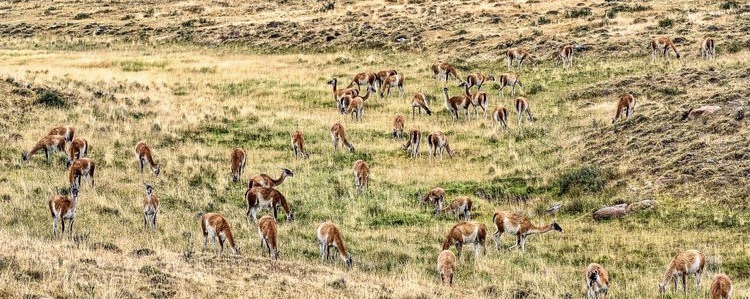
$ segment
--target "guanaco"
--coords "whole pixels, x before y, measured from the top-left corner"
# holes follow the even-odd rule
[[[465,85],[465,89],[466,95],[469,99],[475,113],[475,117],[479,118],[478,117],[478,112],[477,107],[482,108],[484,117],[486,120],[487,114],[488,105],[489,103],[488,95],[485,91],[478,90],[474,93],[470,93],[469,89],[467,85]]]
[[[563,68],[569,67],[573,67],[573,48],[570,44],[566,44],[561,46],[555,51],[554,56],[555,60],[555,64],[558,65],[562,63]]]
[[[458,220],[469,221],[471,213],[472,205],[473,205],[472,200],[468,197],[458,197],[452,201],[450,205],[443,209],[440,210],[443,212],[452,211]]]
[[[319,247],[322,261],[324,262],[330,259],[332,260],[336,257],[330,255],[330,247],[336,247],[336,255],[340,255],[346,267],[351,267],[353,262],[352,258],[348,253],[344,244],[342,235],[338,227],[333,222],[328,221],[319,225],[316,231],[316,236],[319,243]]]
[[[292,147],[294,154],[296,158],[301,158],[305,159],[309,157],[307,153],[305,152],[304,147],[304,138],[303,134],[300,130],[296,130],[291,133],[291,139]]]
[[[151,185],[145,184],[146,195],[143,201],[144,219],[144,228],[148,228],[150,225],[153,229],[157,229],[157,215],[159,211],[160,206],[160,202]]]
[[[150,147],[143,141],[141,141],[136,144],[135,151],[136,158],[140,166],[141,173],[143,173],[144,167],[147,162],[152,171],[154,176],[158,176],[160,172],[160,165],[155,161],[153,157],[153,153]]]
[[[277,189],[257,186],[259,187],[252,187],[246,191],[246,199],[248,207],[246,215],[249,224],[251,220],[250,218],[252,215],[252,221],[257,222],[257,214],[258,210],[269,208],[272,212],[273,218],[276,219],[278,215],[278,210],[280,206],[283,209],[286,215],[287,221],[291,222],[295,220],[295,215],[284,195],[280,193]]]
[[[655,61],[659,52],[660,52],[665,60],[668,59],[668,53],[670,49],[674,51],[676,58],[680,58],[681,56],[673,43],[670,38],[664,37],[659,37],[651,39],[650,45],[652,50],[652,61]]]
[[[376,73],[375,84],[376,87],[380,88],[380,90],[382,90],[382,86],[386,80],[389,76],[398,75],[398,72],[395,70],[384,70]]]
[[[443,77],[446,83],[451,75],[457,80],[461,81],[455,69],[451,64],[444,62],[440,61],[437,63],[432,65],[432,70],[436,81],[440,81]]]
[[[612,119],[612,123],[613,125],[621,116],[624,110],[624,116],[626,120],[632,115],[634,108],[636,104],[636,98],[631,94],[624,94],[619,98],[614,116]]]
[[[521,253],[525,253],[525,243],[527,238],[535,234],[542,234],[551,231],[557,231],[562,232],[563,230],[554,220],[548,225],[539,227],[534,225],[527,217],[508,211],[496,211],[493,216],[493,223],[495,224],[497,231],[493,234],[496,247],[499,250],[501,234],[506,233],[516,236],[516,244],[509,248],[519,247]]]
[[[525,112],[527,122],[531,122],[533,119],[532,113],[530,109],[529,104],[526,98],[522,97],[518,97],[515,102],[515,107],[517,114],[518,122],[518,126],[520,127]]]
[[[77,185],[70,185],[70,194],[72,198],[60,195],[56,195],[48,200],[48,204],[52,218],[52,227],[53,237],[57,238],[58,225],[58,221],[61,222],[61,233],[64,237],[65,229],[65,221],[69,220],[69,238],[72,239],[73,225],[76,214],[77,203],[78,199],[79,189]]]
[[[502,125],[504,129],[507,129],[508,114],[508,110],[505,107],[499,106],[497,107],[496,107],[492,115],[493,120],[496,127],[498,127]]]
[[[345,114],[350,114],[353,121],[361,121],[364,114],[364,104],[370,96],[371,91],[375,91],[372,87],[368,87],[365,96],[357,96],[351,99],[351,100],[347,107]]]
[[[53,136],[60,136],[64,137],[67,142],[72,142],[75,134],[75,128],[70,126],[62,126],[51,129],[48,134],[48,135]]]
[[[399,114],[394,118],[393,125],[392,134],[393,138],[395,138],[399,139],[403,138],[404,126],[404,118],[403,116]]]
[[[267,215],[263,215],[258,222],[258,230],[260,241],[261,249],[267,249],[268,253],[272,260],[276,260],[278,257],[277,234],[277,224],[275,219]]]
[[[69,156],[67,164],[67,167],[71,167],[70,166],[74,160],[82,158],[89,156],[88,155],[89,146],[87,140],[81,137],[78,137],[70,143],[69,152]]]
[[[592,263],[585,269],[584,276],[586,282],[587,294],[587,299],[595,299],[599,298],[599,294],[603,294],[605,297],[608,293],[609,284],[608,286],[609,279],[607,270],[599,264],[595,263]]]
[[[467,112],[466,114],[468,115],[468,110],[464,108],[469,106],[470,99],[464,95],[460,95],[451,97],[449,97],[448,92],[448,88],[446,87],[444,88],[445,102],[445,106],[447,110],[451,115],[453,122],[458,121],[458,113],[459,109],[463,109]]]
[[[411,158],[417,158],[419,155],[419,149],[422,135],[420,130],[413,129],[410,130],[407,142],[403,147],[404,150],[408,150]]]
[[[452,286],[453,282],[453,278],[456,267],[456,257],[451,250],[442,250],[438,256],[437,268],[442,284],[446,286]]]
[[[55,152],[59,152],[66,153],[65,149],[66,147],[66,138],[58,135],[48,135],[39,140],[35,145],[30,151],[23,151],[22,156],[23,161],[28,161],[30,157],[40,150],[43,150],[45,154],[45,157],[48,163],[50,162],[50,154]]]
[[[358,91],[361,89],[360,86],[361,85],[367,84],[369,88],[374,88],[374,86],[376,75],[375,73],[368,72],[364,72],[356,74],[351,82],[347,87],[348,88],[352,88],[355,83],[357,86],[356,90]]]
[[[687,275],[694,275],[696,282],[696,292],[700,292],[701,277],[706,261],[705,255],[701,252],[697,250],[688,250],[677,254],[668,266],[659,284],[659,290],[661,294],[664,294],[670,279],[673,280],[675,290],[677,290],[677,282],[679,277],[682,277],[683,292],[687,292],[686,279]]]
[[[416,93],[412,99],[412,120],[414,119],[415,115],[415,110],[418,110],[419,115],[423,114],[422,113],[423,108],[424,109],[427,115],[431,115],[431,111],[428,105],[427,106],[426,96],[422,93]]]
[[[225,242],[228,242],[230,247],[235,255],[240,255],[239,247],[235,243],[231,229],[229,224],[223,216],[217,213],[209,213],[201,215],[200,223],[204,239],[204,250],[207,249],[209,236],[211,237],[212,243],[212,249],[215,253],[216,241],[218,237],[220,248],[219,253],[220,257],[223,253]]]
[[[351,88],[337,89],[337,78],[332,78],[327,84],[331,85],[333,90],[333,97],[336,104],[337,110],[342,111],[346,106],[341,105],[342,98],[347,97],[351,98],[358,95],[358,90]]]
[[[380,92],[380,97],[383,98],[390,95],[391,91],[391,87],[394,86],[398,89],[400,97],[403,97],[404,91],[404,80],[403,76],[397,74],[388,77],[383,83]]]
[[[273,179],[268,175],[264,173],[259,174],[252,177],[248,185],[248,189],[258,186],[269,188],[274,188],[280,185],[285,181],[287,177],[293,177],[294,173],[289,169],[285,168],[281,168],[281,173],[278,179]]]
[[[485,242],[487,231],[486,224],[472,221],[462,221],[453,226],[445,238],[443,243],[442,250],[448,250],[453,244],[456,247],[458,256],[460,257],[462,252],[462,246],[465,244],[474,244],[474,251],[475,259],[478,257],[479,251],[480,244],[486,254]]]
[[[437,216],[442,209],[442,205],[444,201],[445,195],[445,189],[438,187],[434,187],[436,188],[431,189],[428,193],[421,197],[419,201],[421,206],[429,202],[434,204],[434,211]]]
[[[524,61],[528,61],[534,63],[535,61],[534,57],[529,52],[529,51],[523,48],[511,48],[506,51],[506,55],[509,69],[512,68],[512,63],[514,60],[517,61],[517,67],[522,68]]]
[[[478,73],[473,73],[468,75],[465,82],[463,83],[465,84],[470,88],[476,86],[477,86],[477,90],[480,90],[484,83],[490,81],[495,81],[495,77],[491,74],[487,75],[482,74],[484,73],[476,72]]]
[[[732,296],[733,292],[733,288],[732,283],[730,279],[727,275],[723,274],[717,274],[711,284],[710,291],[711,299],[728,299]]]
[[[524,85],[519,79],[518,75],[511,73],[504,73],[506,74],[501,74],[497,80],[500,86],[499,90],[500,96],[504,96],[504,88],[508,86],[512,88],[511,92],[511,96],[515,96],[515,89],[517,84],[523,93],[524,91]]]
[[[443,160],[443,153],[446,152],[451,159],[454,152],[450,149],[447,138],[441,131],[436,131],[427,136],[427,141],[429,149],[429,153],[431,158],[436,156],[438,149],[440,153],[440,159]]]
[[[357,193],[360,194],[368,187],[370,171],[368,163],[362,160],[358,160],[353,163],[353,170],[355,181],[355,185]]]
[[[338,121],[330,128],[330,132],[333,143],[334,151],[338,151],[339,142],[341,143],[347,148],[349,152],[354,152],[354,147],[350,144],[346,138],[345,130],[343,126]]]
[[[709,59],[711,60],[715,59],[715,42],[713,38],[709,36],[707,36],[703,41],[701,45],[701,49],[700,53],[702,58]]]
[[[241,148],[234,148],[230,156],[231,160],[231,165],[232,181],[237,183],[241,179],[244,168],[246,164],[246,160],[247,156],[245,150]]]
[[[69,168],[69,172],[68,179],[70,185],[74,185],[81,186],[81,178],[85,177],[87,182],[90,182],[91,187],[94,187],[94,183],[95,163],[91,159],[87,158],[82,158],[74,161]]]

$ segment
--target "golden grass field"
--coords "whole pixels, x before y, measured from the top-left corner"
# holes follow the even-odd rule
[[[254,23],[288,19],[303,23],[339,24],[350,9],[368,9],[367,3],[341,3],[332,11],[318,12],[316,3],[251,4],[195,2],[163,4],[17,2],[8,4],[8,23],[0,29],[1,157],[0,298],[232,298],[236,297],[325,298],[585,298],[583,270],[591,261],[604,265],[611,275],[610,298],[657,298],[657,284],[673,255],[686,249],[699,249],[709,257],[700,294],[668,291],[667,298],[707,298],[712,276],[724,272],[734,280],[735,298],[750,298],[750,270],[747,133],[748,39],[736,30],[749,25],[747,8],[719,9],[724,1],[659,3],[648,0],[646,12],[621,12],[602,27],[619,33],[606,40],[607,45],[641,45],[633,50],[596,48],[576,54],[574,69],[556,68],[547,55],[553,46],[527,43],[544,60],[518,71],[536,120],[520,129],[512,112],[507,131],[493,130],[490,119],[462,119],[454,125],[443,105],[442,84],[434,81],[430,67],[438,58],[455,63],[461,77],[475,71],[497,74],[508,70],[500,54],[505,45],[468,52],[446,50],[439,37],[465,26],[467,39],[480,38],[467,20],[422,32],[423,41],[400,48],[389,40],[379,47],[316,46],[314,41],[294,49],[272,41],[209,44],[197,29],[194,40],[169,40],[169,35],[130,40],[121,22],[164,28],[204,14],[213,22],[206,30],[224,30],[228,23],[239,26],[246,10]],[[514,238],[504,235],[500,252],[488,237],[486,254],[475,261],[467,247],[452,288],[441,286],[435,266],[444,236],[457,221],[448,215],[436,217],[416,200],[436,185],[447,189],[447,200],[468,195],[476,202],[472,216],[495,232],[491,217],[495,210],[517,210],[541,226],[554,219],[543,211],[556,201],[564,204],[555,219],[564,230],[530,238],[524,255],[507,250]],[[67,191],[65,159],[60,153],[48,164],[41,154],[24,163],[19,155],[57,125],[71,125],[91,143],[90,157],[97,163],[96,188],[84,184],[79,199],[74,240],[53,240],[47,199]],[[280,260],[274,263],[260,251],[257,228],[246,221],[244,193],[249,176],[262,172],[277,177],[282,166],[293,170],[295,175],[279,187],[297,215],[292,224],[279,215]],[[406,96],[370,97],[362,123],[336,113],[328,80],[333,77],[347,83],[355,73],[393,68],[405,76]],[[429,160],[424,141],[420,158],[411,160],[389,133],[396,114],[406,116],[406,129],[445,132],[455,153],[453,159]],[[203,248],[197,213],[218,211],[229,220],[242,254],[218,256]],[[316,225],[328,220],[339,224],[355,267],[321,262],[315,237]],[[517,2],[508,6],[469,2],[458,10],[480,7],[510,21],[521,10],[527,25],[548,11],[577,7],[575,0],[550,3]],[[677,44],[685,59],[653,63],[646,45],[648,36],[673,32],[688,40]],[[580,1],[594,10],[591,17],[557,19],[533,39],[554,39],[580,25],[600,24],[606,3]],[[617,220],[594,222],[590,214],[600,207],[650,198],[658,202],[656,208]],[[142,216],[143,182],[153,185],[162,202],[157,231],[144,230]],[[696,57],[704,26],[712,20],[725,30],[716,36],[719,55],[713,62]],[[151,145],[162,172],[158,177],[139,172],[132,150],[141,139]],[[639,100],[631,120],[610,125],[616,99],[623,92],[634,92]],[[369,162],[372,174],[369,190],[357,197],[351,167],[357,158]],[[242,183],[231,183],[229,156],[233,147],[244,147],[249,155]],[[328,130],[334,122],[342,122],[356,153],[333,152]],[[368,18],[378,27],[377,14],[389,13],[397,19],[406,11],[419,10],[420,4],[377,2]],[[85,26],[87,21],[119,29],[117,35],[54,31],[52,23]],[[411,96],[416,92],[428,93],[434,114],[411,119]],[[723,106],[720,112],[688,123],[680,120],[681,112],[707,104]],[[290,131],[303,130],[310,159],[296,160],[291,151]],[[512,110],[512,96],[499,97],[496,84],[488,84],[491,111],[499,104]],[[425,10],[449,11],[453,2],[427,4]],[[675,19],[673,30],[659,27],[659,14]],[[98,11],[100,6],[109,11],[69,22],[79,12]],[[12,30],[23,24],[36,31],[29,37]],[[586,45],[594,33],[569,37]],[[455,80],[448,84],[452,96],[462,92]],[[479,43],[506,38],[503,32]],[[150,9],[162,21],[145,18]],[[51,10],[45,19],[32,16]],[[648,18],[645,23],[631,22],[640,17]]]

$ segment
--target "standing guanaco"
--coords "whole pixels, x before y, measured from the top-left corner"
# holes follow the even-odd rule
[[[451,202],[451,204],[444,209],[441,209],[442,212],[448,211],[452,211],[455,215],[458,220],[469,221],[471,213],[472,205],[472,200],[468,197],[458,197]]]
[[[445,62],[440,61],[437,63],[432,65],[432,69],[436,82],[443,78],[447,84],[450,75],[452,75],[455,79],[461,81],[457,73],[455,68],[450,64]]]
[[[143,172],[146,161],[152,170],[154,176],[158,176],[160,172],[160,165],[154,160],[152,151],[150,147],[143,141],[141,141],[136,144],[135,151],[136,158],[140,166],[141,173]]]
[[[733,292],[733,288],[732,283],[730,279],[727,275],[723,274],[717,274],[711,284],[710,291],[711,299],[728,299],[732,296]]]
[[[442,209],[442,205],[445,197],[445,193],[444,189],[439,187],[434,187],[436,188],[431,189],[428,193],[421,197],[419,201],[421,205],[425,204],[429,202],[434,204],[434,211],[437,216]]]
[[[398,75],[398,72],[395,70],[384,70],[376,73],[375,84],[375,86],[381,90],[382,90],[382,86],[386,80],[389,76]]]
[[[39,140],[35,145],[30,151],[23,151],[22,156],[23,161],[28,161],[30,157],[40,150],[44,150],[45,156],[48,163],[50,162],[50,154],[56,152],[60,152],[65,153],[66,141],[65,137],[57,135],[48,135]]]
[[[246,200],[248,207],[246,215],[249,224],[251,220],[250,217],[252,216],[254,222],[257,222],[257,214],[258,210],[268,208],[272,210],[273,219],[276,219],[278,215],[278,210],[280,206],[286,214],[287,221],[291,222],[294,221],[295,217],[294,213],[288,203],[286,198],[277,189],[261,187],[252,187],[246,191]]]
[[[563,68],[572,67],[573,63],[573,48],[570,44],[566,44],[559,47],[554,53],[555,64],[558,65],[562,63]]]
[[[507,128],[508,112],[506,108],[501,106],[497,106],[499,107],[496,107],[493,113],[493,117],[494,125],[498,128],[501,124],[505,130]]]
[[[512,87],[511,96],[515,96],[515,89],[517,84],[523,93],[524,89],[524,85],[519,79],[518,75],[511,73],[504,73],[506,74],[501,74],[497,80],[500,86],[499,90],[500,96],[504,96],[504,88],[508,86]]]
[[[358,90],[351,88],[337,89],[337,80],[335,77],[326,83],[332,86],[333,92],[333,97],[336,104],[337,110],[342,111],[346,107],[341,104],[342,98],[347,97],[351,98],[358,95]]]
[[[486,254],[485,242],[487,231],[486,225],[482,223],[471,221],[462,221],[453,226],[445,238],[442,248],[444,250],[448,250],[453,244],[456,247],[458,256],[460,257],[462,252],[462,246],[465,244],[474,244],[474,251],[475,259],[478,257],[480,244]]]
[[[614,117],[612,119],[613,124],[619,119],[624,110],[625,115],[624,116],[626,120],[632,115],[634,108],[636,104],[636,98],[631,94],[624,94],[618,100],[616,109]]]
[[[409,134],[407,142],[407,143],[403,146],[404,150],[409,150],[410,156],[412,158],[417,158],[419,155],[419,149],[422,135],[420,130],[414,129],[413,129],[409,131]]]
[[[258,186],[269,188],[274,188],[280,185],[284,182],[287,177],[292,177],[294,176],[293,172],[289,169],[285,168],[281,168],[281,173],[278,179],[273,179],[268,175],[264,173],[259,174],[252,177],[248,185],[248,189]]]
[[[357,86],[356,90],[358,91],[361,89],[360,86],[361,85],[367,84],[369,88],[374,88],[374,86],[376,75],[375,73],[367,72],[363,72],[355,75],[352,81],[347,87],[348,88],[352,88],[355,83]]]
[[[506,55],[509,69],[512,68],[512,63],[514,60],[518,62],[517,67],[521,69],[524,61],[535,62],[534,56],[530,54],[529,51],[523,48],[511,48],[506,51]]]
[[[418,110],[420,116],[422,113],[422,109],[424,109],[427,115],[431,115],[431,111],[427,104],[426,97],[423,93],[416,93],[412,99],[412,120],[414,119],[415,115],[415,110]]]
[[[264,246],[268,251],[268,253],[272,260],[276,260],[278,257],[277,234],[277,224],[275,219],[267,215],[263,215],[258,222],[258,230],[260,241],[261,249],[264,249]]]
[[[305,152],[304,147],[304,138],[303,134],[300,130],[296,130],[291,133],[291,139],[292,147],[294,154],[296,158],[301,158],[305,159],[309,157],[307,153]]]
[[[212,249],[215,253],[216,241],[218,237],[220,248],[219,253],[220,257],[223,253],[225,241],[228,241],[230,247],[235,255],[240,255],[239,247],[235,243],[231,229],[229,224],[223,216],[217,213],[209,213],[201,215],[200,223],[204,239],[204,250],[207,248],[209,236],[211,237],[212,243]]]
[[[518,122],[518,126],[520,127],[524,113],[526,114],[526,118],[527,122],[531,122],[533,119],[532,113],[530,109],[529,104],[526,98],[522,97],[518,97],[515,102],[515,107],[517,114]]]
[[[335,253],[341,257],[346,267],[351,267],[353,262],[351,256],[349,255],[343,242],[342,234],[339,229],[334,223],[328,221],[319,225],[316,231],[316,235],[319,245],[322,261],[324,262],[329,259],[333,260],[335,257],[330,255],[330,247],[335,247],[337,251]]]
[[[668,266],[659,284],[659,290],[661,294],[665,293],[669,280],[673,280],[675,291],[677,290],[677,282],[679,277],[682,276],[682,281],[683,291],[687,293],[686,278],[687,275],[694,275],[696,282],[696,292],[700,291],[701,276],[705,265],[706,259],[704,254],[697,250],[688,250],[677,254]]]
[[[338,151],[338,146],[340,142],[347,148],[349,152],[354,152],[354,147],[347,141],[344,127],[338,121],[330,128],[330,132],[333,143],[334,151]]]
[[[51,129],[48,134],[48,135],[53,136],[60,136],[64,137],[67,142],[72,142],[75,134],[75,128],[70,126],[62,126]]]
[[[495,81],[495,77],[491,74],[487,75],[482,74],[484,73],[476,72],[478,73],[473,73],[468,75],[466,81],[463,83],[466,84],[468,88],[470,88],[474,86],[477,86],[477,90],[480,90],[483,84],[488,81]]]
[[[231,160],[231,165],[232,181],[237,183],[241,179],[244,168],[246,164],[246,160],[247,156],[245,150],[241,148],[234,148],[230,156]]]
[[[440,275],[440,278],[443,285],[448,286],[452,286],[454,273],[456,266],[456,257],[451,250],[442,250],[439,255],[437,265],[437,270]]]
[[[400,114],[394,118],[393,124],[393,128],[392,132],[393,138],[401,139],[403,137],[404,127],[404,117]]]
[[[587,294],[587,299],[595,299],[599,298],[599,294],[607,295],[609,286],[608,284],[609,280],[607,271],[604,267],[599,264],[595,263],[589,264],[584,273],[584,277],[586,282]]]
[[[475,117],[479,118],[478,117],[478,113],[477,108],[478,107],[482,108],[485,120],[487,116],[487,111],[489,102],[488,95],[486,92],[479,90],[472,94],[469,90],[468,85],[464,85],[465,87],[466,96],[468,97],[475,113]]]
[[[447,138],[441,131],[436,131],[431,134],[427,136],[427,140],[428,144],[430,157],[435,157],[439,148],[440,155],[440,159],[443,160],[443,153],[446,152],[451,159],[454,152],[450,149]]]
[[[68,179],[70,185],[74,185],[81,186],[81,178],[85,177],[87,182],[90,182],[92,188],[94,186],[94,182],[95,164],[91,159],[87,158],[82,158],[74,161],[71,165],[69,169],[69,174]]]
[[[542,234],[551,231],[557,231],[562,232],[563,230],[554,219],[550,225],[538,227],[534,225],[527,217],[508,211],[496,211],[493,216],[493,222],[498,230],[493,234],[496,247],[499,250],[501,234],[506,233],[516,236],[516,244],[509,248],[519,247],[521,253],[525,252],[525,242],[528,237],[535,234]]]
[[[651,39],[650,45],[652,50],[652,61],[656,61],[658,53],[661,53],[664,59],[668,59],[668,53],[670,49],[674,51],[676,58],[680,58],[681,56],[673,43],[670,38],[664,37],[659,37]]]
[[[713,38],[709,36],[707,36],[703,41],[701,45],[701,57],[707,59],[711,59],[711,60],[715,59],[715,42]]]
[[[157,215],[160,207],[160,203],[158,198],[154,191],[152,186],[144,183],[145,187],[146,195],[143,201],[144,217],[144,228],[148,228],[150,225],[153,229],[157,229]]]
[[[357,121],[361,121],[364,114],[364,105],[365,101],[369,98],[371,91],[375,91],[372,87],[368,87],[365,96],[357,96],[351,99],[350,103],[348,105],[346,110],[346,114],[350,114],[353,120]]]
[[[453,122],[458,121],[458,113],[459,109],[463,109],[467,112],[466,114],[468,115],[468,110],[467,110],[470,100],[467,96],[463,95],[454,96],[449,98],[448,92],[448,88],[446,87],[444,88],[445,102],[445,106],[451,115]]]
[[[396,86],[399,92],[399,96],[403,98],[404,90],[404,86],[403,88],[404,80],[403,76],[397,74],[388,77],[383,83],[380,92],[380,97],[383,98],[390,95],[391,89],[392,86]]]
[[[71,167],[70,166],[74,160],[86,157],[88,156],[88,152],[89,146],[87,140],[81,137],[78,137],[70,143],[69,152],[69,156],[67,164],[67,167]]]
[[[53,237],[57,237],[58,220],[62,226],[61,231],[62,236],[65,232],[65,221],[69,220],[69,238],[73,239],[72,235],[74,219],[75,219],[79,190],[78,186],[74,185],[70,185],[70,194],[72,198],[60,195],[56,195],[50,199],[49,198],[48,204],[52,218],[52,227]]]
[[[360,194],[368,187],[370,171],[368,163],[362,160],[358,160],[353,163],[353,170],[355,181],[355,185],[357,193]]]

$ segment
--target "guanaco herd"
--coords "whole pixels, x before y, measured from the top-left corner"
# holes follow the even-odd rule
[[[29,150],[22,153],[22,160],[27,161],[38,151],[44,151],[47,162],[55,152],[67,153],[69,196],[56,195],[48,201],[54,237],[65,234],[65,222],[68,221],[68,237],[72,238],[82,179],[94,186],[95,162],[89,158],[90,145],[86,139],[75,136],[75,127],[63,126],[53,129]],[[473,245],[474,259],[479,257],[480,249],[486,254],[487,225],[471,220],[472,200],[468,197],[458,197],[445,207],[446,191],[437,186],[419,198],[419,204],[433,204],[435,214],[450,213],[460,221],[448,231],[437,259],[437,270],[443,285],[452,286],[458,259],[450,249],[454,245],[460,259],[463,245]],[[290,169],[282,168],[277,180],[263,173],[252,176],[249,180],[245,198],[247,205],[246,217],[249,224],[257,224],[260,245],[273,261],[280,257],[277,220],[279,209],[283,209],[288,222],[295,221],[295,214],[285,196],[276,188],[294,175]],[[470,118],[469,105],[473,108],[475,117],[480,117],[477,108],[481,108],[486,119],[488,110],[488,94],[480,89],[490,80],[499,83],[501,97],[505,87],[511,87],[511,95],[515,95],[516,85],[523,91],[523,84],[516,74],[508,73],[497,76],[477,72],[468,75],[462,83],[454,66],[442,61],[431,66],[435,79],[447,81],[452,77],[460,82],[459,86],[464,88],[464,94],[450,96],[448,87],[443,88],[445,107],[455,123],[461,113]],[[353,120],[361,121],[364,114],[364,105],[372,92],[378,92],[381,98],[387,97],[394,86],[403,97],[404,77],[395,70],[357,73],[346,88],[338,89],[336,77],[329,81],[338,112],[351,115]],[[562,228],[554,219],[549,225],[537,226],[526,216],[510,211],[496,211],[491,219],[496,231],[492,234],[496,249],[500,250],[502,233],[515,236],[515,243],[510,249],[517,248],[523,255],[528,237],[553,231],[563,232]],[[705,255],[696,249],[678,253],[669,264],[659,284],[659,293],[664,293],[671,280],[676,290],[681,277],[683,291],[687,293],[686,276],[695,276],[696,291],[700,289],[701,277],[706,261]],[[200,213],[200,225],[206,249],[210,237],[214,252],[219,239],[218,254],[222,254],[226,243],[235,255],[240,253],[228,221],[222,215],[215,213]],[[315,233],[322,261],[328,261],[339,255],[346,266],[351,268],[353,261],[344,244],[341,229],[330,221],[319,224]],[[608,295],[609,289],[609,273],[601,264],[592,263],[583,270],[587,299]],[[143,203],[144,228],[156,229],[160,202],[152,186],[146,183]],[[134,153],[142,174],[147,164],[154,176],[160,175],[160,168],[149,145],[142,141],[136,144]],[[439,131],[435,131],[426,136],[430,156],[453,156],[446,135]],[[243,148],[233,148],[230,157],[232,182],[241,182],[248,155]],[[710,289],[711,299],[730,298],[733,292],[732,283],[728,276],[719,273],[712,282]],[[352,166],[357,194],[363,193],[369,185],[370,168],[367,162],[358,159]],[[612,122],[632,116],[636,101],[634,94],[627,93],[619,97]],[[658,37],[650,42],[654,61],[660,55],[666,59],[670,50],[680,59],[680,54],[670,38]],[[538,60],[524,48],[511,48],[505,52],[509,69],[515,61],[518,68],[522,68],[525,62],[535,64]],[[335,152],[341,145],[351,152],[355,150],[346,137],[344,126],[338,122],[329,129]],[[564,44],[553,52],[553,59],[565,68],[573,66],[573,46]],[[422,134],[421,130],[411,129],[406,136],[408,141],[402,146],[414,158],[418,157]],[[525,116],[527,122],[534,120],[526,97],[517,97],[514,103],[519,128]],[[304,135],[299,129],[291,132],[291,143],[295,158],[309,158],[304,146]],[[412,98],[412,119],[423,110],[429,117],[433,113],[424,94],[416,93]],[[496,125],[507,129],[508,109],[498,105],[490,116]],[[706,59],[715,59],[715,42],[710,36],[701,43],[700,56]],[[403,139],[405,127],[403,115],[397,115],[393,122],[392,138]],[[257,218],[258,211],[269,209],[272,214]],[[364,96],[360,91],[363,85],[367,86]],[[334,256],[330,252],[331,246],[335,248]]]

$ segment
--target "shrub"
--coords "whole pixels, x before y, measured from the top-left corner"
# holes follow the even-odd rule
[[[560,195],[570,193],[576,191],[580,192],[593,193],[602,191],[606,184],[607,173],[598,167],[594,166],[583,166],[583,167],[572,169],[562,174],[558,179],[557,185],[558,185]]]
[[[729,53],[735,53],[740,52],[743,48],[743,47],[742,43],[736,40],[733,40],[726,45],[726,48]]]
[[[566,15],[567,18],[579,18],[586,17],[592,15],[592,12],[590,8],[580,8],[576,9],[573,9],[568,11]]]
[[[537,25],[542,25],[551,23],[551,20],[550,20],[543,16],[540,16],[537,21]]]
[[[91,15],[88,13],[77,13],[73,18],[74,20],[78,20],[87,19],[91,18]]]
[[[48,107],[63,108],[67,106],[67,102],[61,94],[57,92],[48,90],[44,90],[40,92],[37,99],[37,103]]]
[[[733,9],[737,9],[739,6],[738,2],[737,2],[733,0],[730,0],[720,4],[720,9],[726,10]]]
[[[667,18],[659,21],[659,27],[666,28],[671,28],[673,25],[673,20],[671,19]]]

